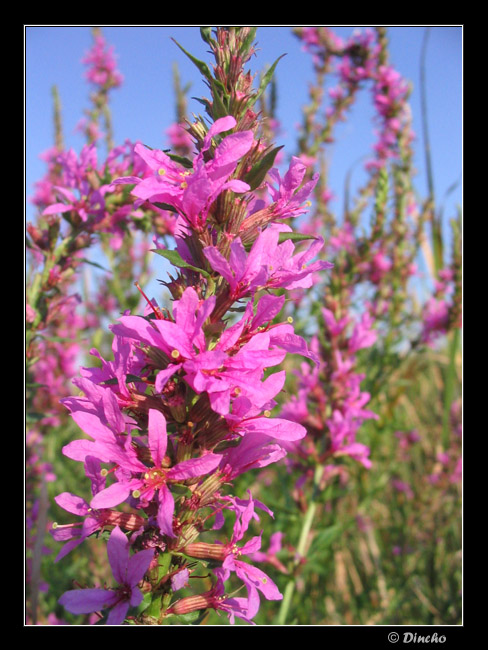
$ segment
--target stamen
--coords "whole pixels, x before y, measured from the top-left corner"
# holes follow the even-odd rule
[[[144,298],[155,314],[158,319],[163,320],[164,318],[159,308],[155,307],[142,290],[139,285],[138,282],[134,282],[135,285]]]
[[[160,168],[158,171],[158,174],[162,176],[166,174],[166,170],[164,168]]]
[[[135,498],[139,498],[141,494],[140,490],[137,489],[132,492],[132,496]]]
[[[175,349],[173,351],[172,349],[171,356],[175,359],[177,359],[180,355],[179,351]]]

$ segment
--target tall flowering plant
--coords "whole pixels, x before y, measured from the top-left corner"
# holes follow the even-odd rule
[[[148,298],[144,315],[123,314],[110,328],[113,335],[113,361],[92,350],[100,365],[83,369],[75,384],[82,394],[65,398],[64,404],[86,437],[66,444],[63,455],[82,464],[93,488],[90,502],[69,492],[55,498],[59,506],[81,519],[69,524],[52,527],[53,538],[64,543],[58,561],[93,535],[110,531],[108,556],[117,587],[77,589],[65,593],[59,601],[71,613],[103,612],[108,623],[160,624],[173,617],[181,621],[210,609],[252,622],[262,598],[279,601],[283,596],[271,578],[245,558],[260,551],[261,534],[246,539],[250,522],[273,513],[250,494],[233,494],[233,482],[249,471],[275,463],[286,455],[286,445],[302,439],[307,431],[301,424],[273,413],[287,374],[281,368],[287,354],[297,354],[319,363],[305,339],[295,333],[291,320],[281,316],[287,290],[310,287],[314,273],[329,270],[331,263],[315,259],[324,242],[314,236],[302,251],[289,221],[303,213],[318,178],[306,179],[306,165],[294,158],[283,176],[272,168],[277,149],[261,138],[259,115],[252,109],[269,81],[272,70],[253,89],[253,78],[243,69],[253,52],[254,28],[201,28],[215,58],[213,69],[189,55],[203,73],[212,97],[204,100],[207,116],[187,125],[187,132],[193,139],[196,153],[192,160],[137,144],[133,152],[143,173],[114,179],[114,186],[129,186],[134,209],[152,207],[175,214],[175,249],[160,247],[154,251],[173,262],[175,276],[166,282],[172,301],[167,308]],[[206,592],[199,585],[203,566],[210,584]],[[219,530],[234,523],[230,538],[221,538]]]
[[[209,65],[182,49],[202,74],[210,94],[200,101],[206,113],[187,119],[186,92],[175,68],[176,123],[164,132],[171,148],[161,149],[135,142],[113,147],[108,98],[123,80],[99,28],[93,28],[94,45],[85,57],[92,106],[80,126],[88,141],[79,154],[64,148],[58,94],[54,91],[56,144],[45,156],[49,171],[36,186],[37,221],[27,226],[30,266],[26,297],[28,380],[27,491],[27,603],[29,624],[76,622],[105,624],[260,623],[457,622],[459,595],[458,507],[461,476],[461,417],[456,350],[461,322],[461,221],[453,222],[452,262],[444,261],[442,235],[431,198],[421,205],[413,190],[411,113],[408,104],[409,86],[389,62],[385,28],[376,26],[340,39],[326,26],[293,29],[313,58],[315,76],[294,156],[274,144],[281,129],[275,115],[274,65],[259,77],[244,71],[254,49],[255,27],[199,30],[215,61]],[[367,180],[353,200],[347,195],[342,220],[332,212],[327,154],[337,126],[362,91],[370,88],[377,138],[363,170]],[[170,295],[163,303],[146,297],[147,273],[162,259],[172,267],[162,282]],[[412,289],[419,253],[424,252],[434,290],[418,309]],[[78,294],[94,248],[101,249],[112,272],[102,274],[95,295],[88,281]],[[425,228],[432,221],[433,251]]]

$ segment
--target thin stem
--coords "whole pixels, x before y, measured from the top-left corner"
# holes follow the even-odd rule
[[[310,532],[315,516],[318,504],[316,499],[318,492],[318,487],[323,474],[324,468],[322,465],[317,465],[314,476],[313,493],[303,520],[302,527],[296,551],[296,555],[293,568],[296,569],[302,559],[306,557],[307,546]],[[285,625],[290,607],[296,584],[295,576],[286,584],[284,595],[278,615],[277,623],[280,625]]]
[[[420,92],[421,104],[422,126],[424,142],[424,150],[426,162],[426,169],[429,197],[434,202],[434,185],[432,168],[430,142],[428,126],[427,113],[426,84],[425,69],[425,63],[428,37],[430,33],[430,28],[427,26],[424,35],[421,52],[420,75]]]

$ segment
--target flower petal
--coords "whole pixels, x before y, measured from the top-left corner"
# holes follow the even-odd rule
[[[90,503],[90,506],[97,509],[102,508],[111,508],[123,502],[129,497],[132,485],[131,482],[116,482],[98,493],[93,498]]]
[[[160,467],[166,453],[167,445],[167,437],[166,420],[163,414],[159,411],[155,409],[149,409],[148,418],[148,442],[154,464],[158,467]]]
[[[107,554],[114,578],[119,584],[127,584],[127,569],[129,557],[129,541],[127,537],[117,525],[111,533],[107,543]]]
[[[148,569],[151,562],[154,556],[154,549],[148,549],[136,553],[129,558],[127,566],[127,584],[134,588],[143,578]]]
[[[71,590],[64,593],[61,597],[58,602],[66,608],[70,612],[74,614],[84,614],[102,610],[109,607],[117,601],[118,596],[115,591],[96,588],[88,589]]]
[[[173,531],[174,498],[165,484],[159,491],[159,495],[160,503],[157,516],[158,523],[161,533],[170,537],[175,538],[176,536]]]

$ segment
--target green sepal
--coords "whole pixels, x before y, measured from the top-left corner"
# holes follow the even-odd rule
[[[240,54],[243,55],[247,54],[255,38],[257,30],[257,26],[253,26],[250,30],[249,34],[243,42],[240,49]]]
[[[173,265],[179,268],[186,268],[194,271],[201,274],[205,277],[210,277],[208,272],[204,270],[190,264],[184,261],[180,254],[176,250],[156,249],[152,249],[152,251],[164,257],[170,261]]]
[[[216,41],[212,37],[212,27],[210,26],[201,26],[200,29],[201,38],[210,45],[212,46],[216,45]]]

